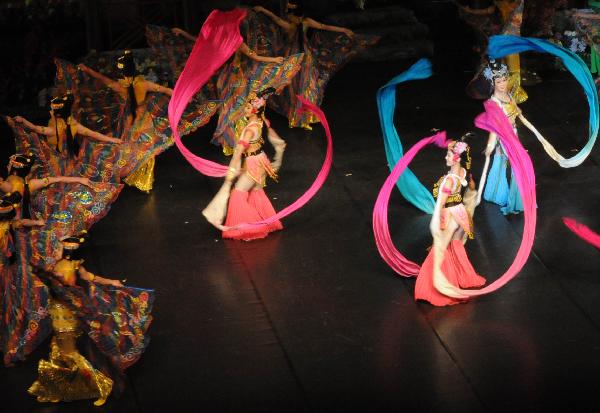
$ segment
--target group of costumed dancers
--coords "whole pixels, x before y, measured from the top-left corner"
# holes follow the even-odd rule
[[[155,157],[174,143],[194,168],[205,175],[225,178],[221,188],[202,212],[207,221],[222,231],[223,238],[251,241],[283,228],[281,219],[305,205],[324,183],[332,162],[332,144],[328,123],[320,107],[329,78],[353,56],[379,41],[376,36],[360,35],[342,27],[326,25],[306,16],[300,4],[287,3],[281,16],[264,8],[215,10],[208,16],[197,38],[177,28],[147,27],[148,55],[165,68],[155,80],[139,72],[134,51],[125,51],[108,67],[94,67],[89,62],[76,65],[56,59],[57,72],[48,126],[36,125],[20,116],[5,119],[14,131],[17,153],[10,157],[7,179],[0,182],[0,350],[7,367],[23,360],[52,334],[49,357],[39,362],[37,379],[28,390],[42,403],[95,398],[94,404],[103,405],[112,391],[122,389],[124,370],[139,360],[147,344],[155,291],[126,286],[120,281],[94,274],[84,266],[80,254],[87,241],[89,228],[104,217],[126,183],[148,193],[153,187]],[[491,94],[474,124],[490,133],[478,189],[471,171],[472,155],[467,134],[460,140],[447,140],[444,131],[422,140],[405,153],[393,123],[397,84],[431,76],[430,62],[422,60],[381,88],[377,96],[387,158],[392,171],[378,196],[373,215],[374,236],[383,259],[401,276],[416,276],[415,298],[443,307],[498,289],[518,273],[531,253],[536,220],[535,178],[532,162],[517,138],[517,118],[535,134],[551,157],[564,167],[578,166],[590,152],[598,131],[598,96],[589,72],[573,53],[543,41],[512,36],[492,37],[489,50],[491,58],[483,73]],[[528,50],[550,53],[560,58],[585,90],[590,107],[590,140],[576,156],[565,160],[523,115],[509,86],[510,72],[500,57]],[[323,164],[311,186],[294,202],[277,213],[263,190],[267,178],[277,179],[286,144],[264,115],[268,106],[288,119],[289,126],[310,129],[320,121],[329,142]],[[513,265],[488,287],[469,261],[463,244],[474,235],[473,214],[482,197],[501,206],[503,214],[524,212],[524,236]],[[396,184],[407,201],[431,215],[432,248],[422,266],[410,261],[394,247],[386,220],[390,192]],[[434,184],[433,197],[406,165],[428,144],[444,147],[447,173]],[[218,122],[212,139],[230,158],[228,165],[209,161],[187,150],[180,137],[204,125],[218,112]],[[268,140],[276,153],[271,161],[262,149]]]
[[[243,240],[262,238],[283,227],[280,220],[308,202],[326,179],[332,160],[331,138],[325,117],[319,108],[329,78],[356,54],[379,41],[377,36],[354,34],[351,30],[318,22],[305,15],[301,4],[286,3],[280,16],[262,7],[215,10],[210,14],[197,38],[178,28],[147,27],[147,38],[151,48],[94,56],[77,65],[57,58],[49,122],[39,126],[21,116],[5,117],[14,134],[16,153],[10,156],[7,179],[0,181],[0,352],[7,367],[24,360],[47,338],[51,336],[49,356],[39,362],[37,379],[27,391],[41,402],[55,402],[94,398],[94,405],[103,405],[112,392],[123,390],[125,369],[138,361],[149,342],[148,331],[154,299],[154,290],[125,286],[122,281],[97,275],[84,266],[80,255],[89,238],[88,229],[106,215],[126,183],[147,193],[153,189],[155,157],[175,143],[195,168],[208,175],[225,177],[223,186],[203,212],[209,222],[222,230],[222,237]],[[267,106],[288,118],[290,127],[309,128],[322,121],[329,143],[322,169],[309,189],[291,205],[276,213],[263,189],[268,177],[276,179],[286,145],[265,116]],[[218,120],[213,139],[230,158],[229,165],[220,165],[190,153],[179,138],[203,126],[218,112]],[[262,149],[267,140],[274,148],[275,156],[271,161]],[[139,69],[149,61],[154,71]]]
[[[535,176],[532,161],[518,139],[517,120],[534,134],[547,154],[562,167],[571,168],[580,165],[592,151],[598,132],[598,96],[595,84],[586,65],[575,53],[543,40],[508,35],[490,37],[488,62],[481,72],[482,80],[488,84],[489,97],[484,103],[484,112],[475,118],[474,124],[490,134],[485,149],[482,173],[477,187],[470,170],[472,159],[468,133],[458,140],[447,140],[445,131],[423,139],[405,153],[393,122],[397,85],[410,80],[427,78],[432,75],[430,62],[423,59],[414,64],[410,69],[394,78],[378,91],[377,99],[386,153],[391,172],[380,191],[373,212],[373,228],[378,249],[382,257],[397,274],[407,277],[416,277],[414,296],[416,300],[423,300],[437,306],[457,304],[476,296],[487,294],[497,290],[517,275],[527,260],[532,248],[536,225],[536,207]],[[518,81],[512,83],[510,67],[498,59],[525,51],[532,51],[549,54],[559,59],[583,88],[589,105],[589,137],[587,143],[572,158],[564,158],[554,147],[527,119],[517,104],[515,93],[526,99]],[[524,226],[522,240],[512,265],[490,284],[475,271],[467,256],[464,244],[474,237],[474,213],[482,198],[498,205],[503,215],[524,213]],[[423,264],[419,265],[406,257],[394,246],[388,226],[388,205],[391,192],[396,184],[406,200],[432,217],[429,226],[433,240],[431,249]],[[445,148],[448,173],[438,180],[431,193],[407,167],[416,155],[429,144]],[[585,241],[600,248],[600,236],[588,228],[569,218],[563,218],[564,223]]]

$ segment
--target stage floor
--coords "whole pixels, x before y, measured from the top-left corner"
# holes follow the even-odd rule
[[[86,268],[107,277],[127,278],[130,285],[157,289],[150,346],[138,364],[128,370],[127,387],[121,397],[112,396],[103,408],[93,408],[91,401],[40,405],[25,392],[36,376],[37,359],[48,356],[45,344],[25,363],[0,371],[0,410],[4,412],[68,412],[91,411],[122,412],[313,411],[494,412],[557,411],[600,412],[600,310],[600,252],[577,238],[561,223],[561,216],[571,216],[600,231],[600,175],[598,147],[578,169],[563,169],[549,159],[531,134],[522,132],[521,137],[533,160],[537,176],[538,225],[533,252],[518,277],[498,292],[453,307],[437,308],[413,300],[414,280],[398,277],[381,259],[374,244],[371,216],[377,194],[388,173],[375,102],[375,90],[407,67],[408,63],[356,64],[346,67],[331,81],[323,107],[334,135],[334,164],[325,186],[310,203],[284,221],[285,230],[254,242],[226,241],[199,214],[220,186],[221,180],[203,177],[189,166],[174,147],[157,158],[155,190],[148,196],[126,187],[106,218],[92,228]],[[478,134],[473,140],[475,174],[481,169],[487,136],[473,126],[473,118],[482,111],[482,103],[468,98],[463,91],[470,73],[446,73],[399,87],[396,125],[406,147],[430,133],[430,128],[447,129],[452,138],[470,130]],[[526,89],[531,98],[521,106],[526,116],[567,156],[587,140],[587,106],[578,85],[563,73],[551,73],[538,85]],[[266,190],[278,210],[296,199],[311,183],[322,163],[326,147],[323,130],[318,124],[312,132],[287,129],[284,119],[271,113],[273,124],[288,143],[279,183],[270,183]],[[491,282],[508,268],[519,245],[523,216],[503,217],[496,205],[483,203],[475,212],[476,237],[466,248],[477,270]],[[395,244],[418,263],[422,261],[430,244],[429,217],[407,204],[395,190],[390,203],[390,227]],[[428,186],[445,172],[444,150],[430,148],[411,167]],[[222,161],[218,149],[209,145],[209,127],[184,140],[194,151]]]

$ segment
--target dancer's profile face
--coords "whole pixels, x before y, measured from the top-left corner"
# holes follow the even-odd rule
[[[455,154],[450,150],[448,150],[445,158],[446,162],[446,165],[451,167],[452,166],[456,163],[455,158]]]
[[[253,106],[249,103],[247,103],[244,107],[244,116],[248,117],[252,115],[253,111]]]
[[[498,78],[494,79],[494,83],[495,91],[503,93],[507,92],[508,84],[508,78],[505,76],[503,76]]]

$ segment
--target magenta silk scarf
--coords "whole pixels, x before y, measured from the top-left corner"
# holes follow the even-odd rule
[[[567,217],[562,217],[563,221],[566,226],[573,232],[578,236],[588,243],[599,249],[600,249],[600,234],[593,231],[588,227],[578,222],[571,218]]]
[[[481,289],[465,290],[457,287],[451,296],[459,298],[488,294],[500,288],[517,275],[527,260],[532,248],[535,233],[537,214],[536,208],[535,177],[532,163],[530,158],[515,134],[503,111],[493,102],[487,100],[484,104],[485,111],[475,119],[475,125],[487,131],[496,133],[502,144],[514,173],[518,188],[522,198],[524,210],[524,227],[522,240],[514,261],[504,274],[487,286]],[[432,143],[444,147],[445,133],[441,132],[431,137],[422,139],[403,156],[396,165],[380,191],[373,212],[373,229],[378,250],[383,258],[394,271],[403,276],[416,276],[419,271],[419,266],[402,255],[394,246],[390,236],[387,217],[389,198],[392,190],[399,176],[420,150],[425,146]]]
[[[188,104],[195,94],[226,61],[230,58],[243,42],[239,29],[239,25],[246,15],[246,11],[240,8],[225,12],[215,10],[211,12],[204,24],[183,70],[175,85],[168,109],[168,116],[176,145],[182,154],[195,169],[207,176],[218,177],[226,176],[227,166],[210,161],[195,155],[184,146],[178,131],[179,121]]]

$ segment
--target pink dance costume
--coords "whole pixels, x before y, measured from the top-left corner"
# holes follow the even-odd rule
[[[470,239],[474,238],[472,220],[463,202],[463,187],[468,186],[465,178],[450,173],[434,184],[433,195],[437,198],[439,190],[445,180],[450,182],[452,190],[449,191],[445,205],[440,212],[440,229],[445,231],[451,219],[455,221]],[[478,275],[469,260],[464,247],[462,239],[452,239],[444,253],[444,257],[441,267],[442,271],[450,283],[456,287],[465,288],[482,287],[486,281],[482,276]],[[424,300],[436,306],[443,306],[461,303],[463,300],[447,296],[438,291],[433,284],[434,270],[434,249],[432,248],[421,267],[415,285],[415,300]],[[442,191],[448,190],[442,187]]]
[[[259,222],[277,214],[262,188],[255,188],[248,191],[233,189],[230,194],[225,225],[232,228],[222,232],[223,238],[227,238],[243,240],[250,240],[264,238],[271,232],[284,228],[279,220],[269,224],[246,226],[239,228],[234,228],[238,224]],[[237,144],[244,146],[242,170],[242,174],[246,174],[255,182],[264,188],[267,175],[276,180],[277,175],[263,149],[264,141],[262,137],[262,122],[250,122],[245,129],[253,125],[259,125],[259,131],[248,141],[244,140],[244,132],[242,132],[241,137]]]

